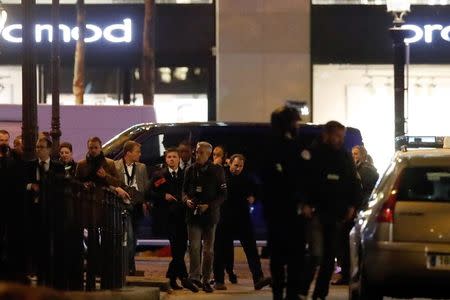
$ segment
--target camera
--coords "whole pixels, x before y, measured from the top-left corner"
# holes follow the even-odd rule
[[[0,147],[0,153],[2,153],[2,155],[6,155],[9,151],[10,147],[6,144],[1,144]]]

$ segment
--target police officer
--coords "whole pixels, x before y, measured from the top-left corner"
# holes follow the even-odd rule
[[[301,289],[301,294],[306,298],[314,273],[317,262],[321,262],[312,299],[324,299],[328,296],[330,280],[334,269],[337,248],[342,237],[341,233],[347,223],[353,220],[356,207],[358,207],[361,200],[361,186],[352,157],[343,147],[345,135],[345,127],[337,121],[330,121],[325,125],[321,140],[311,148],[310,198],[309,205],[304,211],[307,216],[312,218],[311,229],[312,238],[310,246],[313,261],[305,274],[305,281]]]
[[[233,154],[230,159],[230,167],[226,169],[227,186],[228,196],[227,201],[223,204],[221,214],[221,220],[217,228],[215,249],[214,266],[215,290],[225,290],[224,277],[224,268],[226,268],[227,259],[232,256],[234,250],[233,243],[233,239],[237,238],[241,243],[247,258],[248,265],[252,274],[255,290],[259,290],[271,283],[271,278],[264,278],[256,243],[253,227],[249,210],[249,206],[255,202],[255,185],[246,173],[242,173],[244,168],[245,158],[242,154]]]
[[[284,291],[286,286],[286,299],[298,299],[299,285],[305,246],[302,222],[300,215],[302,200],[306,199],[305,169],[307,161],[301,156],[308,157],[308,153],[302,151],[297,140],[297,132],[300,116],[297,110],[291,107],[284,106],[275,110],[271,116],[271,125],[273,134],[271,139],[266,167],[264,174],[264,209],[268,227],[268,240],[270,252],[270,266],[272,277],[272,291],[274,300],[284,299]]]
[[[183,188],[183,199],[187,206],[187,217],[190,264],[189,277],[193,283],[202,288],[205,292],[209,293],[214,292],[209,282],[212,270],[213,258],[213,251],[216,227],[219,221],[220,215],[220,208],[226,197],[226,185],[224,172],[222,167],[212,164],[209,160],[212,150],[212,145],[206,142],[198,142],[196,149],[196,162],[186,170]],[[203,240],[203,259],[201,259],[201,250]]]

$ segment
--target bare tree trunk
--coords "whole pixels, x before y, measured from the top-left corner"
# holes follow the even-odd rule
[[[155,73],[155,67],[153,37],[154,30],[153,29],[154,20],[155,2],[154,0],[145,0],[145,15],[144,19],[143,42],[143,47],[142,70],[141,72],[142,76],[142,85],[143,101],[145,105],[153,105],[154,101]]]
[[[84,100],[84,94],[85,88],[84,84],[85,66],[85,40],[84,42],[86,23],[86,17],[84,0],[77,0],[77,25],[79,29],[79,37],[77,41],[75,55],[74,71],[73,86],[73,91],[75,98],[75,104],[83,104]]]

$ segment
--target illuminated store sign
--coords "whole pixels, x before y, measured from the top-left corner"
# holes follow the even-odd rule
[[[112,43],[130,43],[132,40],[132,23],[131,19],[127,18],[121,23],[113,24],[103,28],[93,24],[86,24],[85,39],[85,43],[93,43],[101,40],[102,39]],[[12,43],[22,43],[22,24],[13,24],[5,26],[1,26],[1,22],[0,25],[1,37],[6,41]],[[37,43],[48,42],[52,42],[53,38],[53,26],[49,24],[35,24],[35,38]],[[79,38],[79,28],[77,27],[71,28],[64,24],[60,24],[59,29],[61,32],[61,37],[63,42],[68,43]]]
[[[432,43],[435,39],[440,37],[443,40],[450,42],[450,26],[445,26],[438,24],[428,24],[421,27],[416,25],[408,24],[401,27],[413,32],[413,35],[410,37],[405,39],[405,43],[412,44],[421,41],[422,39],[427,43]]]

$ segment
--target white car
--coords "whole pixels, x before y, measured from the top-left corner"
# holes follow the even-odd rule
[[[351,263],[349,293],[352,300],[359,299],[368,300],[383,299],[383,296],[404,297],[450,298],[450,149],[422,149],[420,150],[404,150],[396,154],[390,166],[377,184],[369,200],[368,206],[358,214],[354,227],[350,234],[350,258]],[[420,139],[409,139],[419,145]],[[435,144],[444,140],[435,139]]]

